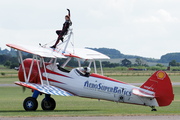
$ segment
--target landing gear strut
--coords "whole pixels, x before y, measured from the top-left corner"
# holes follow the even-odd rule
[[[149,106],[153,109],[150,111],[157,111],[157,109],[155,109],[155,106]]]

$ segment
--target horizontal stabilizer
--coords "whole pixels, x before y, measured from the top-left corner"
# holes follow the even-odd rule
[[[145,91],[135,88],[132,90],[132,92],[133,94],[139,96],[143,97],[154,98],[155,96],[154,97],[153,92],[151,93],[149,93]]]
[[[45,84],[44,85],[32,83],[19,82],[15,82],[15,84],[25,87],[35,90],[36,90],[43,93],[48,94],[54,95],[67,96],[75,96],[70,93],[66,91],[56,87],[49,85],[49,86]]]

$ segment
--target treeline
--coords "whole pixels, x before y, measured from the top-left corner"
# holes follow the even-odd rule
[[[162,55],[160,59],[149,58],[133,55],[126,55],[122,54],[119,50],[106,48],[88,48],[99,52],[100,52],[110,57],[111,58],[122,58],[131,59],[135,58],[133,59],[139,58],[147,61],[148,62],[155,62],[164,63],[168,63],[173,60],[177,60],[175,61],[180,62],[180,53],[168,53],[164,55]]]
[[[11,69],[15,67],[19,66],[17,57],[13,57],[13,56],[9,54],[7,55],[0,55],[0,64],[6,66],[6,67],[10,67]]]
[[[180,53],[168,53],[164,55],[162,55],[160,59],[149,58],[133,55],[128,55],[122,54],[119,50],[107,48],[88,48],[99,52],[100,52],[108,56],[112,59],[115,58],[119,58],[134,59],[138,58],[144,60],[146,60],[148,62],[153,62],[164,63],[168,63],[173,60],[176,60],[176,62],[180,62]],[[12,56],[17,56],[16,51],[13,49],[10,50],[10,51],[6,49],[2,50],[1,49],[0,47],[0,55],[8,55],[10,54]]]
[[[104,61],[102,62],[102,66],[108,68],[118,68],[118,70],[128,70],[130,68],[140,69],[153,70],[167,70],[167,67],[161,64],[157,64],[156,66],[148,66],[147,64],[143,63],[143,60],[139,58],[136,58],[135,63],[136,64],[132,64],[130,60],[126,59],[124,59],[119,63],[111,63],[108,61]],[[12,69],[19,66],[19,62],[17,57],[11,56],[13,55],[7,54],[9,55],[0,55],[0,64]],[[180,63],[176,62],[176,60],[173,60],[169,62],[169,66],[170,66],[172,71],[180,71]],[[77,59],[73,58],[72,58],[70,62],[67,65],[67,67],[71,67],[73,68],[78,66],[78,64]],[[24,54],[23,57],[23,59],[30,58],[32,58],[32,54]],[[84,67],[89,65],[89,62],[85,61],[81,61],[81,65]],[[65,59],[58,59],[57,62],[61,65],[67,60]],[[96,67],[99,68],[100,66],[100,62],[98,61],[96,61]],[[44,60],[48,62],[51,59],[47,58]],[[93,62],[91,66],[92,68],[93,66]]]
[[[169,66],[180,66],[180,53],[169,53],[165,55],[162,56],[161,59],[158,60],[154,59],[141,57],[137,56],[127,55],[122,54],[121,52],[115,49],[103,48],[89,48],[95,50],[104,54],[105,54],[111,58],[126,58],[124,59],[118,63],[111,63],[107,61],[102,62],[102,66],[105,67],[109,67],[109,68],[121,66],[126,67],[134,67],[139,66],[150,67],[144,62],[143,62],[144,60],[154,62],[169,63]],[[6,67],[14,68],[14,66],[19,66],[19,63],[17,57],[17,51],[13,50],[15,49],[7,50],[8,49],[2,50],[0,48],[0,64],[3,65],[8,66]],[[68,64],[70,66],[74,67],[78,66],[78,63],[76,59],[72,59]],[[23,53],[23,58],[32,58],[32,56],[31,54]],[[136,59],[134,64],[132,64],[130,60],[127,59],[134,58]],[[60,65],[64,63],[65,59],[60,59],[62,60],[58,60],[58,61],[60,64]],[[83,63],[83,66],[88,66],[88,64],[86,61],[81,63]],[[161,67],[161,68],[166,66],[160,65],[162,64],[158,64],[155,66]],[[96,63],[97,67],[100,67],[100,63],[97,61]]]

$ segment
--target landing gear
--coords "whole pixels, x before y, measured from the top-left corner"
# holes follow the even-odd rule
[[[36,110],[38,106],[37,97],[39,96],[40,92],[35,90],[34,91],[32,97],[28,97],[24,100],[23,105],[24,109],[27,111],[34,111]],[[45,98],[42,100],[41,105],[42,109],[45,110],[54,110],[56,106],[56,103],[54,99],[50,97],[52,95],[46,94],[45,93]]]
[[[43,110],[54,110],[56,106],[56,103],[54,99],[50,97],[49,100],[46,100],[46,98],[43,99],[41,103],[41,106]]]
[[[155,106],[149,106],[153,109],[150,111],[157,111],[157,109],[155,109]]]
[[[38,104],[37,100],[33,97],[29,97],[25,99],[23,103],[23,106],[26,111],[35,111],[37,109],[38,105]]]

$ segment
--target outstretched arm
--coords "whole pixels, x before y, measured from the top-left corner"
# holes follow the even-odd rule
[[[70,11],[71,10],[67,9],[69,17],[70,17]]]

